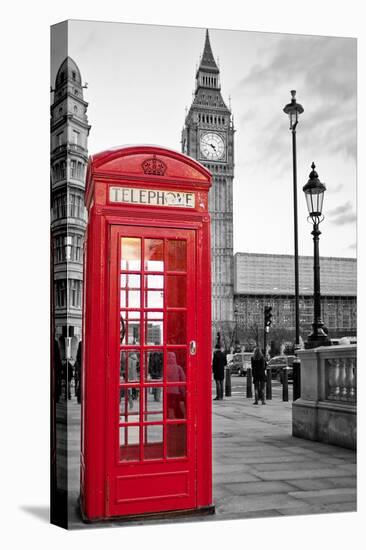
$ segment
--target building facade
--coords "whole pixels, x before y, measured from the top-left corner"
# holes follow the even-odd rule
[[[289,255],[237,253],[234,259],[234,282],[236,326],[239,342],[252,337],[257,331],[261,342],[264,325],[264,308],[267,304],[272,307],[272,324],[268,339],[274,335],[291,336],[295,332],[294,257]],[[320,264],[321,298],[322,318],[331,338],[338,338],[344,336],[357,336],[357,264],[354,258],[321,257]],[[300,335],[305,341],[312,328],[313,316],[313,256],[299,256],[300,322]]]
[[[51,108],[51,244],[53,268],[55,337],[59,340],[60,336],[68,337],[69,348],[67,352],[61,344],[63,360],[67,356],[74,361],[76,357],[77,346],[81,338],[82,314],[83,248],[87,217],[84,201],[86,167],[88,159],[88,137],[90,129],[87,116],[88,103],[83,98],[83,86],[80,72],[76,63],[68,56],[60,66],[56,77]],[[61,337],[60,344],[65,341]]]
[[[219,330],[224,342],[230,338],[234,321],[233,312],[233,188],[234,166],[234,129],[231,111],[226,105],[221,94],[220,73],[212,52],[208,31],[206,35],[203,53],[196,74],[194,98],[186,117],[182,135],[182,151],[204,165],[212,174],[212,185],[209,198],[209,209],[211,217],[212,290],[212,308],[213,338]]]

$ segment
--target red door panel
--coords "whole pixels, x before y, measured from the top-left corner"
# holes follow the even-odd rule
[[[195,232],[191,230],[160,229],[121,226],[112,226],[110,236],[109,302],[111,329],[108,336],[109,350],[106,429],[107,433],[106,515],[110,516],[196,508],[196,444],[194,427],[196,414],[196,359],[191,342],[196,341],[195,248]]]

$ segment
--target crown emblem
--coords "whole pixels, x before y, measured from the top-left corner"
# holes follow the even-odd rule
[[[142,168],[144,173],[150,175],[157,175],[161,176],[165,174],[167,166],[164,162],[154,156],[153,158],[146,159],[142,164]]]

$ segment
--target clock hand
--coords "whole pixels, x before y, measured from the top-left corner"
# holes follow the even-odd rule
[[[216,147],[212,144],[209,145],[216,151]]]

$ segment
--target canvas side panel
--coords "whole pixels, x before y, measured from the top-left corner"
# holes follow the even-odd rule
[[[61,66],[68,55],[68,21],[51,26],[51,90],[50,163],[51,185],[50,189],[51,221],[50,233],[51,263],[51,417],[51,461],[51,507],[50,522],[67,529],[68,472],[67,465],[67,454],[68,450],[67,439],[67,383],[66,360],[67,313],[67,260],[64,248],[64,239],[67,233],[67,217],[66,213],[67,195],[66,170],[67,158],[67,152],[62,150],[61,144],[62,112],[62,92],[59,85],[61,80],[60,73]]]

